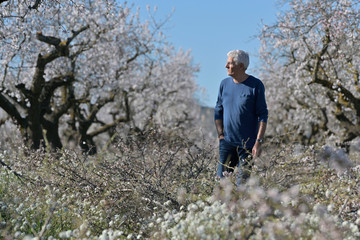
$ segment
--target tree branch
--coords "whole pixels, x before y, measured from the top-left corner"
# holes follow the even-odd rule
[[[336,110],[334,111],[332,111],[332,113],[339,122],[342,127],[348,130],[348,132],[352,132],[356,134],[356,135],[360,135],[360,130],[359,126],[354,124],[349,120],[341,109],[341,104],[335,102],[335,97],[334,97],[332,92],[328,91],[327,94],[331,101],[336,103]]]
[[[351,103],[353,103],[354,108],[356,111],[356,115],[360,117],[360,99],[355,97],[350,91],[341,85],[335,86],[341,90],[339,92],[343,94]],[[319,84],[329,89],[330,90],[334,91],[333,87],[333,83],[327,80],[322,79],[318,78],[314,78],[312,82],[309,83],[309,85],[315,83]]]
[[[58,38],[50,36],[46,36],[42,34],[43,33],[39,31],[39,32],[36,33],[36,39],[37,39],[42,42],[44,42],[48,44],[52,45],[56,47],[61,43],[61,40]]]
[[[320,52],[317,53],[315,57],[316,59],[312,75],[312,81],[308,84],[310,85],[314,83],[320,84],[321,85],[333,91],[334,91],[332,82],[319,76],[319,72],[321,67],[322,57],[327,51],[328,46],[331,40],[330,39],[329,35],[329,31],[327,28],[326,33],[326,34],[323,39],[323,46]],[[356,115],[360,117],[360,98],[356,98],[350,91],[341,85],[335,86],[340,89],[340,94],[341,92],[344,96],[346,98],[352,103],[353,103],[355,111],[356,111]]]
[[[73,33],[71,37],[69,37],[66,41],[66,45],[68,46],[74,38],[82,32],[88,29],[90,27],[87,25],[83,27],[78,30],[73,30],[72,33]]]
[[[8,114],[17,121],[17,122],[20,126],[24,128],[26,124],[25,123],[25,119],[21,117],[20,113],[18,111],[14,105],[14,104],[11,103],[4,95],[0,93],[0,107]]]
[[[109,97],[101,100],[97,103],[93,105],[92,105],[90,114],[89,115],[87,119],[87,121],[93,122],[96,116],[96,115],[101,108],[106,104],[113,101],[115,97],[114,93],[113,95],[112,93]]]
[[[107,124],[104,124],[103,126],[96,130],[88,134],[89,137],[93,137],[105,132],[115,126],[119,123],[122,122],[126,122],[130,121],[130,107],[128,99],[128,93],[125,91],[123,91],[124,97],[125,111],[126,115],[122,117],[120,117],[116,119],[111,123]],[[111,102],[109,101],[114,99],[112,98],[108,98],[102,102],[102,106],[109,102]],[[98,107],[100,109],[98,104],[97,108]]]
[[[126,122],[130,120],[125,116],[126,117],[121,117],[112,122],[113,123],[106,124],[92,132],[88,134],[90,137],[94,137],[100,134],[105,132],[115,126],[119,123],[122,122]]]
[[[0,164],[4,167],[8,169],[8,170],[13,172],[15,176],[19,178],[20,180],[23,176],[15,171],[8,165],[4,162],[0,160]]]
[[[6,118],[2,119],[0,119],[0,126],[6,123],[7,120],[11,118],[8,116]]]
[[[29,9],[37,9],[39,5],[41,2],[41,0],[36,0],[33,6],[29,6]]]
[[[16,87],[16,88],[21,91],[21,94],[22,92],[24,96],[29,99],[30,97],[31,99],[32,93],[30,90],[26,89],[25,84],[21,83],[14,86]]]
[[[44,101],[47,99],[51,100],[50,99],[53,95],[55,90],[59,87],[68,85],[75,81],[75,79],[73,75],[74,74],[70,72],[62,76],[59,76],[55,77],[48,81],[44,83],[43,91],[39,97],[40,101]]]

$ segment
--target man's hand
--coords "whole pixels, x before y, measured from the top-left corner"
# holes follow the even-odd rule
[[[253,157],[260,157],[262,149],[262,145],[261,147],[263,141],[266,128],[267,123],[262,121],[261,121],[259,125],[259,131],[258,129],[257,139],[254,146],[252,150],[252,153]]]
[[[261,143],[257,141],[256,142],[253,148],[252,149],[252,153],[253,157],[260,157],[262,149]]]

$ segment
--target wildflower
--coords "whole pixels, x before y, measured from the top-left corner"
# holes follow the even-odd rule
[[[353,164],[349,159],[345,152],[341,149],[340,149],[337,151],[335,151],[331,148],[327,146],[326,146],[323,151],[320,155],[320,158],[324,161],[329,162],[330,166],[339,172],[342,172],[348,168],[353,166]]]
[[[84,223],[80,225],[79,229],[81,230],[79,231],[83,231],[87,228],[87,224],[85,221]]]
[[[109,238],[107,230],[103,230],[102,235],[98,238],[101,240],[109,240]]]
[[[24,237],[23,240],[39,240],[39,238],[37,237],[35,237],[27,235],[27,236]]]
[[[355,221],[355,224],[360,225],[360,218],[356,218],[358,219]]]
[[[330,212],[332,212],[334,209],[334,204],[330,204],[327,206],[327,210]]]
[[[188,210],[189,212],[194,211],[196,211],[198,208],[199,207],[195,204],[191,203],[190,205],[189,203]]]
[[[14,236],[15,238],[19,238],[20,237],[22,233],[18,231],[16,232],[15,232]]]
[[[202,237],[199,238],[204,238],[205,231],[205,227],[202,225],[198,227],[197,230],[198,235]]]
[[[24,205],[25,204],[21,203],[16,210],[17,212],[21,212],[22,208],[23,210]]]
[[[274,215],[278,217],[281,217],[283,215],[281,211],[278,209],[277,208],[274,212]]]
[[[170,206],[171,202],[170,200],[169,200],[165,202],[164,205],[165,206]]]
[[[350,229],[352,233],[355,233],[359,231],[358,226],[352,223],[350,225]]]
[[[199,200],[196,202],[196,204],[197,206],[202,209],[205,207],[205,203],[203,201]]]
[[[279,195],[280,195],[278,190],[273,188],[271,190],[270,188],[267,192],[267,195],[273,200],[277,202],[279,199]]]
[[[70,230],[62,232],[60,232],[59,235],[60,238],[65,238],[63,239],[70,238],[71,237],[72,231]]]
[[[327,189],[325,193],[326,198],[328,198],[332,195],[332,191],[328,189]]]
[[[169,220],[171,218],[171,214],[168,212],[166,212],[164,216],[164,220]]]
[[[75,238],[77,238],[78,237],[80,233],[78,229],[73,230],[73,233],[72,233]]]

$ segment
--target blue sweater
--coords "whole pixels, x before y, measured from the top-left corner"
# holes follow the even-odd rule
[[[268,116],[268,112],[265,97],[265,89],[263,83],[258,79],[250,75],[246,80],[241,83],[235,83],[231,77],[226,78],[221,82],[217,101],[215,108],[215,120],[222,119],[224,128],[224,135],[225,141],[251,150],[256,140],[258,129],[259,121],[267,122]]]

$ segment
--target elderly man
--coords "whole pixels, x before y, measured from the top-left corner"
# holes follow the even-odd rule
[[[221,81],[217,102],[215,108],[215,123],[219,140],[219,150],[220,160],[217,172],[217,177],[222,178],[224,172],[228,169],[232,170],[237,164],[239,168],[239,173],[237,179],[237,185],[243,184],[250,175],[252,163],[252,157],[260,156],[261,152],[261,146],[264,140],[264,136],[268,117],[268,112],[265,97],[265,89],[263,83],[258,79],[246,73],[249,63],[249,55],[245,52],[241,50],[234,50],[229,52],[226,65],[228,77]]]

